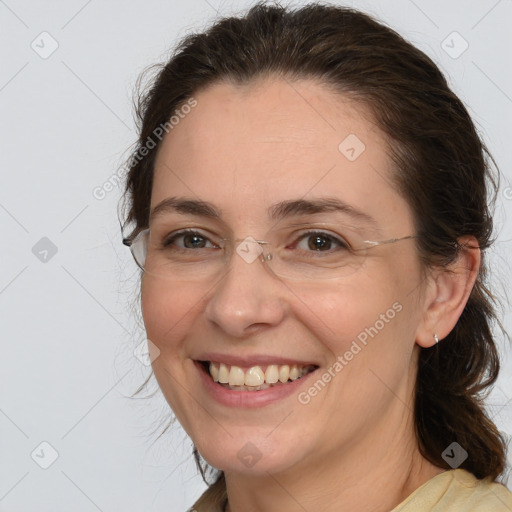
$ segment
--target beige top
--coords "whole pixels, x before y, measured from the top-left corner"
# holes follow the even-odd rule
[[[479,480],[470,472],[460,468],[441,473],[423,484],[390,512],[512,512],[512,493],[502,484],[487,479]],[[224,478],[207,490],[190,510],[190,512],[223,512],[226,501]]]

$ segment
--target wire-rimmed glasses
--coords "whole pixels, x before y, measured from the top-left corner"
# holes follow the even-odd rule
[[[363,267],[369,252],[375,247],[389,245],[404,240],[417,238],[416,234],[376,241],[365,239],[357,229],[346,227],[337,229],[338,234],[316,227],[299,231],[288,228],[273,231],[268,233],[265,240],[257,240],[249,236],[243,239],[222,238],[200,228],[185,228],[170,232],[157,229],[153,231],[147,228],[139,232],[133,239],[124,238],[123,243],[129,247],[137,265],[147,274],[171,281],[194,281],[211,279],[223,273],[228,268],[231,258],[235,254],[249,264],[259,259],[274,275],[289,281],[321,281],[349,276]]]

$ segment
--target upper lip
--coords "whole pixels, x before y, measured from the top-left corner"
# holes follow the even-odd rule
[[[320,366],[313,361],[303,361],[287,357],[258,354],[241,356],[237,356],[232,354],[212,353],[205,353],[198,356],[195,360],[203,362],[205,361],[223,363],[233,366],[237,366],[243,368],[249,368],[253,366],[284,365],[311,366],[309,365]]]

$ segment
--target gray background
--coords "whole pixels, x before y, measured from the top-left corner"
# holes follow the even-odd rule
[[[115,176],[136,137],[130,104],[135,80],[145,66],[162,60],[175,42],[191,30],[204,28],[217,14],[225,15],[245,9],[249,1],[220,2],[216,0],[144,1],[55,0],[50,2],[0,0],[0,46],[2,53],[0,76],[1,137],[0,170],[2,174],[0,193],[1,261],[0,282],[1,344],[0,371],[0,511],[179,511],[187,509],[205,488],[191,460],[191,442],[178,426],[154,441],[169,414],[166,402],[158,393],[152,399],[128,399],[150,370],[134,356],[134,349],[144,338],[131,305],[137,290],[135,266],[122,244],[115,210],[121,193]],[[502,188],[496,213],[498,244],[490,254],[495,282],[502,284],[500,296],[511,277],[510,252],[512,207],[511,158],[512,69],[510,65],[512,0],[449,1],[395,0],[343,2],[377,15],[432,57],[448,75],[451,84],[467,105],[502,171]],[[491,414],[502,431],[512,434],[512,360],[502,347],[506,361],[498,385],[488,401]],[[511,330],[511,314],[504,313],[505,325]]]

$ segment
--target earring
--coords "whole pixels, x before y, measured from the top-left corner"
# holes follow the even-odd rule
[[[440,343],[439,342],[439,339],[437,334],[436,332],[433,336],[435,340],[436,344]]]

